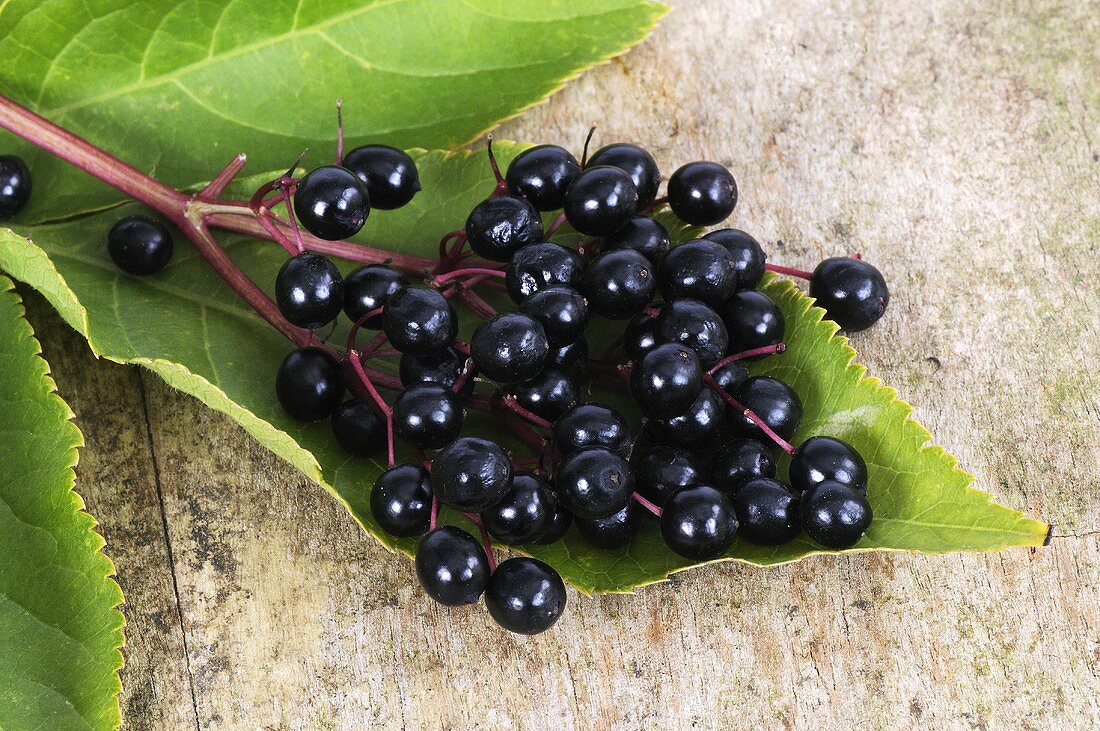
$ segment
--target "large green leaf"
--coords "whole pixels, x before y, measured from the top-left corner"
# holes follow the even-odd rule
[[[404,147],[454,148],[550,94],[583,69],[620,53],[644,37],[667,8],[649,0],[329,0],[314,2],[170,0],[144,4],[119,0],[10,0],[0,3],[0,90],[6,95],[107,149],[123,151],[126,160],[172,184],[187,184],[210,176],[236,152],[247,151],[257,169],[285,168],[300,150],[311,147],[310,162],[326,161],[334,156],[335,100],[342,97],[350,145],[379,141]],[[117,199],[105,186],[93,186],[58,160],[23,147],[44,196],[37,196],[24,221],[71,215],[76,207]]]
[[[86,335],[96,353],[117,361],[144,364],[172,384],[232,416],[263,443],[335,493],[368,530],[379,535],[367,507],[368,489],[382,466],[372,461],[349,459],[335,446],[327,425],[302,425],[282,415],[273,395],[273,374],[289,346],[237,300],[187,245],[180,246],[171,266],[155,278],[139,279],[123,275],[110,262],[103,248],[103,235],[116,217],[137,207],[133,207],[74,221],[19,228],[19,234],[0,235],[0,267],[43,292],[69,323]],[[757,372],[774,374],[788,381],[805,400],[805,416],[798,438],[827,433],[850,441],[865,455],[871,470],[870,498],[877,520],[858,548],[926,551],[991,550],[1014,545],[1042,544],[1048,526],[993,503],[989,495],[970,488],[971,480],[941,448],[926,446],[930,435],[909,418],[910,408],[851,361],[854,353],[806,297],[788,282],[769,281],[765,288],[787,315],[789,347],[786,353],[752,366]],[[460,226],[467,212],[493,187],[483,154],[430,152],[417,155],[425,190],[405,209],[371,216],[362,238],[389,249],[431,256],[441,233]],[[628,550],[609,552],[592,549],[573,534],[558,545],[531,550],[555,565],[570,582],[583,590],[620,591],[660,579],[688,564],[665,549],[654,525],[650,523]],[[268,287],[285,255],[274,245],[229,236],[225,241],[231,254]],[[798,541],[772,550],[736,543],[730,557],[764,565],[797,559],[817,551],[808,541]],[[497,150],[506,162],[516,149],[502,144]],[[501,435],[499,428],[483,420],[478,426]],[[414,544],[406,541],[395,544],[406,551]]]
[[[84,439],[71,421],[72,413],[59,397],[10,279],[0,276],[0,414],[0,592],[0,729],[100,729],[117,727],[121,720],[118,702],[123,617],[116,608],[123,599],[118,585],[112,580],[113,566],[101,551],[104,544],[79,495],[73,491],[77,450]]]

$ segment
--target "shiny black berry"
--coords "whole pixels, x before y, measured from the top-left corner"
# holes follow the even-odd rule
[[[427,355],[402,354],[399,363],[399,375],[402,385],[406,387],[421,382],[436,383],[451,389],[463,372],[466,365],[467,357],[452,347],[448,347]],[[473,378],[468,378],[459,395],[466,396],[472,390],[474,383]]]
[[[505,286],[510,297],[514,302],[519,303],[536,292],[545,289],[562,286],[576,288],[580,281],[584,266],[580,256],[573,250],[553,242],[545,242],[528,245],[516,252],[505,272]]]
[[[531,380],[512,386],[510,391],[522,407],[542,418],[552,422],[574,406],[579,402],[580,392],[574,379],[556,368],[545,368],[538,376]]]
[[[286,260],[278,273],[275,286],[276,302],[282,315],[292,324],[309,329],[317,329],[332,322],[339,314],[344,304],[344,286],[340,271],[333,262],[326,257],[310,252],[303,252]]]
[[[480,512],[499,502],[511,487],[513,472],[511,459],[502,447],[494,441],[478,437],[461,437],[438,453],[432,463],[431,480],[434,494],[445,504],[469,512]]]
[[[871,507],[863,495],[840,483],[825,480],[803,493],[800,506],[800,521],[802,529],[816,542],[830,549],[841,550],[855,545],[863,536],[871,523],[873,516]]]
[[[737,290],[755,289],[762,278],[765,271],[766,255],[760,244],[750,234],[738,229],[721,229],[707,233],[703,238],[722,245],[732,255],[737,273]]]
[[[616,232],[605,237],[601,248],[605,251],[620,249],[629,249],[639,252],[656,265],[670,248],[670,240],[668,232],[662,224],[647,216],[635,216]]]
[[[5,220],[13,217],[25,207],[30,198],[32,190],[32,182],[30,172],[23,160],[15,155],[2,155],[0,159],[0,220]]]
[[[332,413],[331,424],[335,439],[344,451],[354,456],[369,457],[376,455],[385,449],[387,444],[386,425],[384,421],[365,400],[349,399],[340,404]]]
[[[581,171],[580,165],[570,152],[557,145],[540,145],[521,152],[509,164],[505,178],[510,193],[527,198],[539,211],[552,211],[562,207],[567,189]]]
[[[687,223],[698,226],[714,225],[726,219],[733,212],[738,196],[737,186],[733,176],[724,166],[711,162],[700,161],[686,164],[673,173],[668,183],[668,193],[669,205],[678,218]]]
[[[683,413],[692,405],[701,392],[703,373],[698,358],[691,349],[677,343],[667,343],[656,347],[633,365],[630,378],[631,393],[643,414],[652,419],[667,419]]]
[[[794,488],[800,491],[805,491],[822,482],[831,481],[843,484],[855,491],[865,495],[867,490],[868,476],[866,463],[860,454],[848,443],[835,438],[823,436],[816,436],[808,439],[798,446],[792,455],[789,471],[789,481]]]
[[[624,508],[604,518],[586,519],[577,517],[575,521],[577,529],[584,540],[590,544],[606,550],[612,550],[624,547],[630,543],[640,528],[644,510],[636,501],[631,499]]]
[[[767,295],[755,290],[744,290],[733,293],[722,308],[722,317],[728,331],[730,342],[734,343],[738,351],[753,349],[782,342],[784,336],[785,322],[783,314],[778,307]],[[759,355],[750,359],[756,360],[767,356]]]
[[[431,450],[443,448],[459,436],[464,420],[464,410],[458,396],[449,388],[439,384],[419,383],[407,387],[393,402],[393,421],[395,434],[405,442],[418,449]]]
[[[662,534],[667,545],[677,554],[696,561],[714,559],[726,552],[732,546],[738,526],[732,503],[726,495],[711,486],[695,485],[683,488],[669,496],[662,509],[661,524]]]
[[[384,306],[390,297],[403,287],[410,283],[405,276],[391,267],[381,264],[370,264],[356,268],[343,279],[344,296],[343,311],[352,322],[357,322],[368,313]],[[377,329],[381,326],[383,316],[379,313],[364,321],[361,326]]]
[[[541,561],[528,557],[515,557],[502,562],[492,574],[485,592],[485,603],[490,614],[499,625],[510,632],[526,635],[538,634],[551,628],[565,610],[567,599],[564,583],[557,571]]]
[[[803,411],[802,403],[798,396],[788,385],[777,379],[766,376],[750,377],[735,394],[735,398],[746,408],[752,411],[779,436],[788,441],[792,438],[800,422]],[[761,440],[770,439],[756,425],[742,413],[727,409],[728,418],[732,431],[739,436]]]
[[[436,601],[447,606],[456,606],[475,603],[485,590],[490,578],[489,563],[482,545],[467,532],[452,526],[442,526],[434,530],[422,539],[416,550],[415,563],[418,579],[427,594]]]
[[[450,346],[457,334],[457,317],[449,302],[437,290],[421,287],[404,287],[388,298],[383,310],[382,328],[392,346],[403,353],[418,355],[427,355],[440,352]]]
[[[305,229],[319,238],[327,240],[340,240],[349,238],[361,230],[370,212],[370,201],[366,186],[353,172],[343,167],[330,165],[317,168],[305,175],[298,183],[293,199],[294,211],[298,220]]]
[[[368,192],[370,205],[375,209],[388,210],[400,208],[409,203],[421,188],[416,164],[408,154],[399,149],[383,145],[365,145],[352,150],[344,156],[343,165],[357,176],[364,184]]]
[[[586,167],[605,166],[613,166],[625,171],[630,177],[635,186],[638,196],[638,205],[639,211],[649,206],[656,197],[661,178],[659,169],[654,159],[645,149],[631,143],[615,143],[600,148],[588,159]]]
[[[478,326],[470,341],[471,358],[479,373],[500,384],[510,384],[533,379],[543,370],[549,353],[549,345],[544,328],[537,320],[522,313],[512,312],[497,315]]]
[[[739,438],[731,440],[718,449],[712,457],[710,471],[714,486],[730,494],[734,494],[743,484],[751,480],[762,478],[774,478],[777,470],[767,445],[757,440]]]
[[[575,290],[567,287],[553,287],[536,292],[522,302],[519,311],[538,321],[544,328],[547,339],[552,346],[572,342],[582,335],[588,324],[588,309],[586,299]]]
[[[638,211],[638,192],[629,174],[616,167],[602,165],[585,169],[568,188],[563,205],[563,211],[569,224],[577,231],[589,236],[605,236],[613,233],[626,224]]]
[[[652,301],[657,284],[652,265],[643,255],[631,250],[616,250],[601,254],[588,264],[582,276],[580,290],[587,299],[590,311],[609,319],[628,319],[642,310]]]
[[[465,229],[470,248],[477,254],[492,261],[508,262],[522,247],[541,241],[543,234],[542,222],[538,212],[530,202],[522,198],[509,195],[491,197],[478,204],[468,216]]]
[[[116,265],[125,272],[135,275],[150,275],[163,269],[171,260],[174,249],[173,237],[167,227],[158,221],[139,216],[128,216],[115,223],[108,233],[108,253]]]
[[[742,484],[733,497],[734,510],[739,524],[739,534],[750,543],[766,546],[780,545],[794,539],[801,532],[799,512],[799,494],[787,485],[773,479],[757,478]]]
[[[714,381],[721,389],[733,396],[742,387],[749,377],[746,366],[741,362],[735,361],[731,361],[717,369],[711,374]]]
[[[556,542],[560,540],[565,536],[573,522],[573,518],[572,513],[558,500],[557,504],[551,521],[545,532],[538,538],[530,543],[537,545],[548,545]]]
[[[847,332],[856,332],[868,328],[881,318],[889,302],[889,292],[884,277],[878,269],[868,263],[852,258],[837,257],[824,260],[815,269],[810,280],[809,295],[817,300],[816,304],[825,309],[829,317]]]
[[[500,502],[481,512],[480,516],[485,527],[494,538],[507,545],[516,545],[535,541],[550,529],[553,523],[558,501],[548,483],[539,476],[529,473],[518,473],[513,476],[512,486]]]
[[[737,277],[736,264],[727,250],[719,244],[703,239],[696,239],[672,248],[661,261],[656,271],[661,295],[669,302],[684,298],[690,298],[702,301],[712,307],[720,307],[737,288]]]
[[[693,350],[697,355],[704,370],[708,370],[726,355],[729,347],[730,340],[725,323],[715,310],[700,301],[691,299],[679,299],[668,303],[662,307],[656,322],[656,336],[662,342],[678,343]]]
[[[688,450],[669,446],[657,446],[635,461],[634,472],[637,492],[650,501],[661,507],[672,493],[684,487],[708,482],[705,466],[698,457]]]
[[[330,416],[342,401],[345,389],[340,366],[336,358],[320,348],[306,347],[289,353],[278,369],[275,385],[277,398],[285,412],[293,418],[305,421],[319,421]]]
[[[658,345],[657,326],[657,318],[647,312],[642,312],[632,317],[625,330],[623,338],[623,350],[630,360],[638,360]]]
[[[692,405],[683,413],[668,419],[651,421],[659,440],[664,443],[687,447],[695,447],[705,445],[720,435],[726,423],[724,404],[720,396],[708,387],[704,387]]]
[[[547,369],[557,369],[569,376],[575,378],[582,376],[589,357],[589,348],[586,338],[582,336],[572,343],[560,346],[551,346],[546,365]]]
[[[432,497],[429,473],[422,467],[411,464],[399,464],[388,469],[377,478],[371,491],[370,504],[372,515],[385,532],[396,537],[408,537],[426,533],[429,527]]]
[[[603,405],[590,403],[577,405],[565,413],[554,422],[552,432],[555,445],[562,455],[567,455],[576,450],[591,446],[599,446],[607,448],[623,456],[628,456],[632,445],[632,439],[628,425],[624,417],[618,411]]]
[[[629,466],[623,457],[603,447],[587,447],[568,454],[559,466],[555,478],[555,485],[560,499],[577,519],[591,519],[608,517],[626,506],[634,490],[634,479]]]

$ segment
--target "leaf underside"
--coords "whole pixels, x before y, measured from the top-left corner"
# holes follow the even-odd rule
[[[187,0],[135,3],[124,0],[9,0],[0,4],[0,86],[5,95],[108,150],[124,150],[127,161],[179,187],[210,176],[239,151],[248,151],[255,170],[285,169],[300,151],[310,147],[308,162],[315,165],[333,159],[336,134],[335,100],[342,99],[349,147],[369,142],[408,147],[453,149],[548,96],[584,69],[613,57],[644,38],[667,8],[649,0],[320,0],[234,0],[230,3]],[[89,181],[56,159],[28,147],[19,147],[47,196],[37,196],[23,220],[40,221],[69,215],[78,207],[114,200],[111,189]]]
[[[121,719],[118,701],[123,619],[116,607],[123,601],[110,560],[100,552],[104,544],[74,487],[77,450],[84,442],[67,405],[60,399],[10,280],[0,276],[0,411],[4,416],[0,423],[0,728],[95,729],[117,727]]]
[[[42,292],[70,324],[87,337],[95,353],[114,361],[143,364],[173,385],[232,417],[269,448],[334,493],[368,531],[387,545],[409,552],[416,541],[395,541],[380,533],[370,514],[367,500],[371,483],[383,466],[375,461],[349,458],[337,448],[327,424],[302,425],[281,413],[273,392],[274,373],[290,346],[244,306],[184,242],[167,269],[154,277],[141,279],[122,274],[110,262],[103,244],[106,231],[120,215],[141,210],[133,203],[75,221],[17,227],[17,233],[0,233],[0,268]],[[853,361],[854,352],[813,302],[789,282],[770,278],[762,289],[776,301],[786,316],[788,351],[750,366],[753,373],[774,375],[789,383],[803,399],[805,414],[794,443],[816,434],[833,435],[852,443],[866,459],[870,473],[869,499],[875,512],[874,524],[855,550],[887,549],[929,552],[976,551],[1043,544],[1049,526],[994,503],[990,495],[972,488],[973,477],[959,469],[954,458],[929,442],[930,434],[910,417],[911,408]],[[432,257],[440,234],[461,226],[467,213],[493,186],[483,153],[417,152],[424,190],[406,209],[373,213],[360,238],[384,249]],[[629,548],[609,552],[587,546],[574,531],[558,545],[531,547],[530,552],[554,565],[570,583],[584,591],[623,592],[660,579],[691,564],[665,548],[654,520],[650,520]],[[231,255],[269,291],[285,254],[273,244],[229,236],[222,239]],[[738,540],[727,557],[763,566],[786,562],[822,552],[802,538],[778,548],[755,547]],[[488,419],[471,418],[468,430],[496,437],[518,450],[511,437]],[[505,163],[518,148],[498,143],[497,152]]]

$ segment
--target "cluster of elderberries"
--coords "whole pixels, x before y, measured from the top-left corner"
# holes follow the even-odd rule
[[[334,323],[342,311],[352,323],[344,353],[322,340],[290,352],[276,374],[275,391],[285,413],[304,421],[330,420],[335,440],[358,458],[387,454],[388,467],[371,487],[370,508],[381,529],[396,537],[423,536],[416,551],[416,572],[427,594],[447,606],[476,603],[483,594],[492,618],[508,630],[532,635],[550,628],[565,609],[566,593],[559,573],[542,561],[521,555],[496,564],[490,539],[512,546],[554,543],[574,525],[584,540],[605,550],[627,546],[649,513],[655,515],[669,549],[692,560],[715,559],[730,550],[736,536],[759,545],[780,545],[804,533],[826,548],[842,549],[856,544],[871,523],[866,464],[851,444],[819,435],[790,445],[803,413],[799,396],[779,378],[749,375],[744,363],[785,351],[783,313],[757,286],[767,269],[810,279],[810,293],[847,332],[862,330],[881,318],[890,296],[880,272],[858,258],[827,258],[811,273],[767,264],[762,246],[745,231],[725,228],[675,246],[654,212],[666,204],[677,218],[690,226],[712,226],[728,218],[737,203],[737,184],[727,168],[712,162],[688,162],[668,177],[666,197],[657,198],[662,177],[652,155],[636,144],[610,144],[579,161],[563,147],[543,144],[520,153],[501,176],[489,146],[489,160],[498,181],[491,195],[471,211],[464,227],[442,238],[438,265],[433,271],[403,272],[385,262],[366,264],[344,276],[330,258],[308,249],[297,226],[323,241],[340,241],[358,234],[371,210],[403,207],[421,188],[415,163],[404,151],[380,145],[363,146],[297,179],[290,172],[257,191],[250,204],[262,223],[282,201],[296,238],[284,242],[291,254],[275,281],[275,302],[287,322],[314,331]],[[129,216],[111,229],[108,250],[120,267],[133,274],[153,274],[171,258],[171,234],[157,221]],[[513,455],[495,440],[462,432],[468,408],[490,412],[534,451],[533,456]],[[0,214],[13,215],[29,196],[29,172],[0,157]],[[643,417],[637,430],[621,411],[591,398],[592,386],[625,392]],[[453,299],[461,302],[482,320],[467,343],[461,339]],[[466,517],[481,535],[438,521],[442,505]],[[515,311],[499,312],[477,290],[506,294]],[[791,454],[786,482],[776,478],[775,449]],[[371,362],[398,354],[399,381]],[[554,236],[565,223],[584,240],[573,247]],[[413,459],[398,462],[396,442],[406,444]],[[366,345],[356,343],[362,329],[378,331]],[[596,358],[586,334],[604,339]],[[543,213],[562,212],[545,228]],[[391,403],[379,388],[399,391]]]

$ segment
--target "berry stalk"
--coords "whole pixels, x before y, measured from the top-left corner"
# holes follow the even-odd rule
[[[812,279],[812,273],[807,271],[795,268],[767,263],[765,265],[765,269],[776,273],[803,279],[808,280]]]
[[[715,380],[712,375],[708,373],[704,377],[706,385],[716,392],[728,405],[737,410],[749,419],[776,444],[788,454],[793,454],[795,448],[780,436],[754,412],[743,405],[723,389]]]

